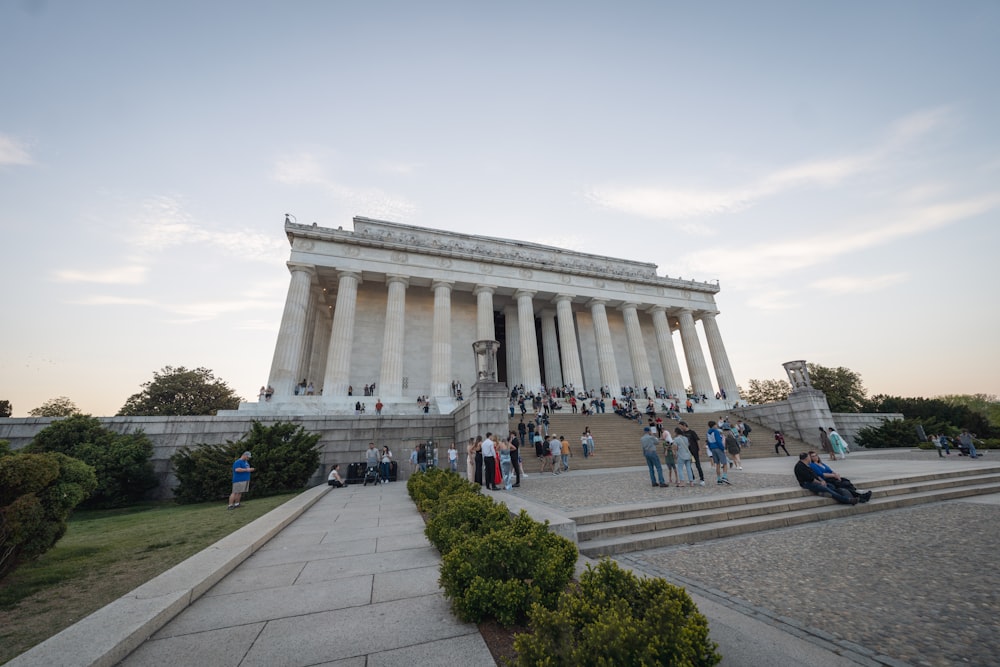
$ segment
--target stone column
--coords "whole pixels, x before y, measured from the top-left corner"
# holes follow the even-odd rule
[[[620,395],[621,387],[614,355],[614,348],[606,313],[606,299],[592,299],[589,303],[594,324],[598,361],[598,366],[601,378],[601,384],[608,387],[612,396]]]
[[[452,367],[451,315],[451,293],[454,283],[450,281],[434,280],[431,286],[434,293],[434,303],[431,372],[431,395],[435,397],[451,397]]]
[[[680,310],[675,314],[679,322],[685,358],[694,393],[714,398],[714,391],[700,343],[691,310],[686,308]]]
[[[268,384],[274,389],[274,400],[283,397],[292,396],[302,361],[311,285],[316,269],[311,265],[289,262],[287,266],[291,273],[291,277],[268,380]]]
[[[557,315],[561,356],[561,366],[564,383],[572,385],[575,391],[585,390],[573,316],[572,307],[572,295],[560,294],[555,297],[557,311]]]
[[[357,288],[361,281],[361,273],[357,271],[340,271],[337,294],[323,386],[323,396],[346,396],[350,383],[350,371],[354,332],[357,297]]]
[[[543,357],[545,372],[545,382],[548,387],[557,387],[563,385],[563,378],[560,363],[555,318],[555,312],[551,310],[543,310],[540,314],[541,324]]]
[[[317,286],[313,286],[310,291],[310,295],[303,337],[303,353],[301,357],[297,378],[306,380],[306,382],[318,380],[318,378],[310,375],[310,370],[314,348],[313,342],[315,333],[315,327],[317,318],[318,302],[322,294],[321,290]]]
[[[407,276],[388,274],[386,280],[388,290],[381,366],[377,390],[381,397],[402,397],[403,356],[405,333],[405,298],[409,280]]]
[[[685,397],[685,388],[673,341],[671,329],[663,306],[654,306],[647,310],[651,314],[656,335],[659,358],[664,372],[667,392],[681,398]]]
[[[738,389],[716,320],[717,313],[711,312],[702,312],[700,318],[705,332],[708,345],[719,387],[726,392],[726,403],[733,404],[740,400]]]
[[[520,340],[516,305],[509,305],[504,308],[505,322],[506,364],[507,382],[510,389],[522,383],[520,353]]]
[[[324,298],[325,294],[325,289],[317,304],[316,320],[314,330],[312,352],[310,356],[311,360],[308,376],[314,387],[315,395],[319,395],[322,390],[332,324],[332,310],[326,303]]]
[[[535,292],[528,290],[517,290],[514,295],[517,302],[520,345],[521,369],[522,382],[525,386],[526,391],[538,393],[541,383],[532,298]]]
[[[474,288],[473,293],[477,298],[477,331],[476,340],[496,340],[493,306],[493,296],[497,287],[490,285],[478,285]]]
[[[637,303],[625,303],[620,306],[624,319],[634,381],[637,392],[645,389],[650,392],[650,396],[654,395],[655,388],[653,382],[637,312]]]

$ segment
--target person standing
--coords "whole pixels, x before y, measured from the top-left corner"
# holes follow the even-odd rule
[[[451,472],[457,472],[457,457],[458,453],[454,441],[448,450],[448,456],[450,468]]]
[[[560,445],[560,450],[562,467],[562,471],[569,471],[569,459],[572,455],[571,449],[568,441],[562,436],[559,437]]]
[[[391,464],[393,455],[389,447],[386,444],[382,449],[380,457],[380,471],[381,483],[385,484],[389,482],[391,475]]]
[[[549,455],[548,459],[551,460],[552,470],[552,475],[560,475],[560,467],[559,463],[561,456],[562,447],[560,441],[554,433],[549,443]]]
[[[232,465],[232,488],[228,508],[230,510],[241,507],[240,502],[242,494],[248,492],[251,473],[256,470],[248,464],[251,457],[251,452],[245,451]]]
[[[826,431],[823,427],[819,427],[821,448],[824,454],[828,455],[833,460],[837,460],[831,441]]]
[[[717,423],[713,420],[708,422],[708,430],[706,436],[707,445],[716,469],[717,479],[717,484],[721,485],[730,483],[727,476],[728,468],[728,461],[725,448],[725,445],[721,431],[716,427]]]
[[[484,478],[486,488],[494,491],[499,490],[496,478],[496,446],[492,438],[492,432],[487,432],[486,436],[482,443],[482,450],[485,480]]]
[[[837,433],[833,427],[831,427],[828,434],[828,438],[833,449],[836,453],[840,455],[842,459],[845,459],[850,450],[846,441]]]
[[[687,481],[689,486],[694,486],[694,474],[692,466],[692,456],[688,445],[688,441],[680,427],[675,427],[675,437],[674,441],[676,448],[679,471],[679,482]]]
[[[681,429],[688,442],[689,450],[692,456],[692,460],[699,476],[699,486],[705,486],[703,470],[700,461],[700,447],[698,434],[688,426],[687,422],[682,420],[678,422]]]
[[[379,397],[375,405],[376,415],[381,415],[384,405]]]
[[[644,428],[644,434],[640,440],[641,448],[647,464],[651,482],[653,487],[667,487],[663,474],[658,452],[659,442],[657,438],[651,434],[651,430],[648,426]]]

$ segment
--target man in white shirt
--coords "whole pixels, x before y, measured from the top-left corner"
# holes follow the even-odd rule
[[[486,436],[482,443],[482,451],[485,477],[484,478],[486,488],[493,490],[500,490],[496,483],[496,479],[495,475],[496,467],[496,449],[494,441],[492,439],[492,432],[487,432]]]
[[[562,446],[560,441],[554,433],[549,443],[550,458],[551,458],[553,469],[552,475],[560,475],[559,467],[557,463],[561,459]]]

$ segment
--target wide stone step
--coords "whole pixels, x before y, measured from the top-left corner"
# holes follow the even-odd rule
[[[1000,493],[1000,478],[995,480],[968,485],[954,485],[928,490],[895,493],[893,488],[878,487],[874,489],[871,503],[851,506],[836,504],[828,498],[814,496],[812,500],[819,500],[822,504],[809,503],[796,509],[780,509],[781,503],[772,501],[775,512],[748,517],[726,518],[706,524],[700,523],[628,535],[619,535],[590,540],[581,540],[579,545],[580,553],[593,558],[704,541],[793,526],[863,513],[880,511],[992,493]]]

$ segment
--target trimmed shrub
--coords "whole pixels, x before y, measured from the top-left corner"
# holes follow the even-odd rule
[[[560,592],[564,590],[573,573],[577,556],[576,546],[568,540],[549,531],[547,522],[543,524],[534,521],[523,511],[506,525],[482,535],[471,535],[461,543],[461,548],[454,548],[443,554],[440,582],[456,616],[464,621],[477,623],[492,615],[501,625],[509,626],[523,621],[532,604],[553,608]]]
[[[53,546],[65,533],[67,519],[74,508],[91,494],[97,486],[97,479],[92,467],[78,460],[59,453],[19,453],[0,455],[0,579],[22,562],[36,558]]]
[[[441,499],[457,494],[469,494],[482,495],[479,485],[471,483],[463,477],[445,470],[435,468],[424,472],[418,471],[411,475],[407,482],[407,491],[421,512],[431,512],[435,504]]]
[[[641,579],[606,558],[595,568],[588,566],[579,583],[560,596],[554,610],[537,603],[531,609],[529,626],[531,634],[518,634],[515,639],[516,664],[525,667],[544,664],[554,667],[613,667],[619,665],[662,665],[698,667],[716,665],[721,661],[716,644],[710,641],[708,623],[685,590],[658,578]]]
[[[441,499],[435,506],[425,528],[425,534],[443,555],[470,537],[479,535],[508,526],[512,521],[508,508],[479,493],[456,492]]]
[[[30,453],[57,452],[80,460],[93,467],[97,480],[97,486],[90,497],[83,503],[86,507],[97,508],[122,507],[142,500],[146,493],[158,485],[150,460],[153,450],[151,441],[141,430],[121,435],[102,426],[98,419],[85,415],[76,415],[55,422],[38,433],[24,451]]]
[[[245,451],[252,451],[251,466],[256,469],[251,478],[251,490],[254,495],[261,497],[302,489],[319,466],[320,455],[317,445],[321,435],[307,432],[302,426],[287,422],[277,422],[269,427],[254,421],[249,432],[237,441],[228,441],[224,444],[205,444],[182,448],[170,458],[179,484],[174,489],[175,500],[180,503],[194,503],[225,499],[230,494],[232,481],[232,464]]]

